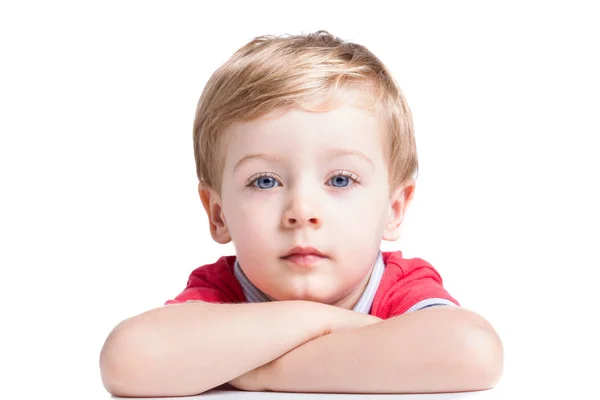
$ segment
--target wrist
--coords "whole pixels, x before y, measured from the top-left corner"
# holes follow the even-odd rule
[[[305,312],[304,314],[306,322],[311,326],[312,334],[311,340],[315,338],[329,334],[336,330],[340,317],[340,313],[342,310],[335,306],[317,302],[307,301],[302,301]]]

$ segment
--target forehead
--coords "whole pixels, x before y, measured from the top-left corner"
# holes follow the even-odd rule
[[[272,113],[252,121],[232,124],[225,132],[225,169],[231,169],[236,161],[248,154],[255,153],[273,153],[292,158],[321,152],[330,148],[343,149],[363,152],[375,162],[383,161],[383,149],[385,126],[378,114],[350,101],[325,112],[312,112],[297,108]]]

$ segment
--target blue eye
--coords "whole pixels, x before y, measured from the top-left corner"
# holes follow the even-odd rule
[[[349,177],[342,175],[337,175],[333,177],[332,177],[330,181],[334,187],[346,187],[350,184],[350,180]]]
[[[353,189],[356,185],[360,184],[361,180],[358,176],[351,172],[347,171],[340,171],[335,175],[330,178],[328,184],[336,188],[345,189]]]
[[[264,173],[254,178],[250,178],[247,182],[247,186],[253,189],[264,191],[272,189],[281,185],[276,176],[269,173]],[[327,185],[341,189],[349,189],[360,183],[360,178],[353,173],[344,171],[345,172],[340,172],[333,176],[328,180]]]
[[[252,186],[259,189],[270,189],[276,186],[277,182],[273,177],[269,176],[260,176],[251,182],[251,186]]]

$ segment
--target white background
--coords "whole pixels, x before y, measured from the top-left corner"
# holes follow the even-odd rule
[[[31,398],[33,394],[67,398],[107,398],[100,381],[97,358],[107,333],[121,320],[162,304],[182,291],[191,270],[233,250],[213,243],[197,192],[192,143],[192,123],[196,103],[210,74],[244,43],[261,34],[305,33],[321,29],[369,47],[395,74],[414,113],[420,164],[416,195],[405,224],[403,238],[383,248],[402,250],[406,256],[426,259],[439,269],[447,288],[463,305],[484,315],[497,329],[505,344],[505,372],[497,391],[512,399],[536,392],[583,392],[598,379],[598,315],[597,305],[599,197],[599,14],[591,2],[362,2],[305,0],[301,2],[169,2],[16,2],[0,5],[0,200],[1,392]]]

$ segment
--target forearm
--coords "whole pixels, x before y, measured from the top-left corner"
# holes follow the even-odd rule
[[[480,316],[460,308],[441,307],[428,309],[394,318],[369,326],[354,330],[335,333],[315,339],[277,359],[261,372],[260,390],[304,392],[382,393],[422,393],[478,390],[492,387],[499,378],[502,368],[502,345],[490,326]]]
[[[213,304],[198,302],[191,302],[158,308],[129,319],[118,325],[108,337],[101,352],[100,363],[104,385],[111,394],[121,396],[179,396],[192,395],[208,390],[275,359],[298,346],[324,333],[328,328],[327,306],[311,302],[294,301],[253,304]]]

